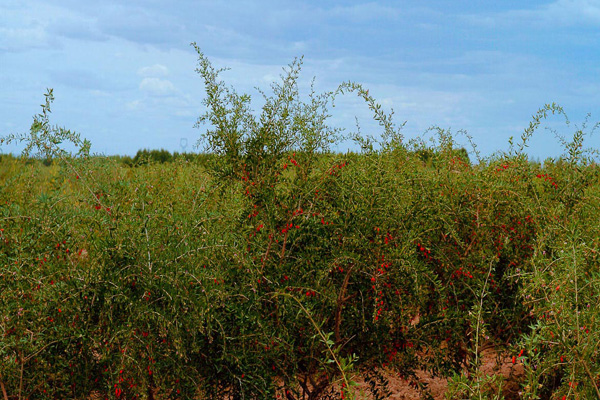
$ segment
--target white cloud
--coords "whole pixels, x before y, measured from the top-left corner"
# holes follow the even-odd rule
[[[142,104],[141,100],[136,100],[129,102],[126,104],[126,108],[131,111],[136,111],[142,108],[143,104]]]
[[[119,38],[136,43],[165,47],[179,46],[187,40],[185,37],[185,25],[159,8],[125,6],[120,4],[109,7],[105,7],[98,19],[98,28],[104,34]]]
[[[143,67],[138,70],[138,75],[147,78],[154,78],[163,77],[167,76],[169,72],[168,68],[164,66],[159,64],[155,64],[155,65]]]
[[[269,85],[273,83],[274,82],[279,81],[279,77],[273,74],[267,74],[263,76],[261,80],[263,84]]]
[[[109,97],[112,95],[108,92],[103,90],[91,90],[90,92],[93,96],[100,97]]]
[[[0,50],[14,52],[23,51],[28,49],[48,47],[50,40],[43,26],[38,25],[38,26],[22,28],[0,28]]]
[[[152,96],[156,96],[161,97],[173,95],[176,93],[176,89],[171,81],[157,78],[144,78],[139,85],[139,89],[144,92]]]
[[[174,112],[174,115],[178,117],[193,117],[197,115],[193,112],[194,111],[189,110],[178,110]]]
[[[44,2],[23,0],[17,3],[0,5],[0,49],[15,52],[22,52],[30,49],[45,48],[61,49],[63,44],[61,39],[66,38],[84,41],[102,41],[108,38],[97,30],[95,17],[82,14],[61,5],[55,5]]]
[[[487,14],[470,14],[462,15],[461,18],[466,21],[475,26],[484,26],[491,28],[502,26],[537,26],[554,27],[600,25],[600,0],[557,0],[548,4],[539,7],[526,9],[516,9],[497,13]]]
[[[96,19],[88,16],[61,9],[55,11],[56,15],[48,26],[48,32],[62,37],[89,42],[102,41],[108,40],[108,37],[100,32],[97,27]]]
[[[392,7],[384,6],[376,2],[372,2],[368,3],[365,3],[348,6],[339,6],[327,11],[326,14],[330,15],[334,18],[342,18],[356,22],[362,22],[370,20],[385,18],[390,19],[398,18],[400,15],[400,10]]]
[[[57,68],[49,71],[49,74],[52,79],[52,81],[71,88],[87,90],[104,90],[110,88],[112,88],[110,84],[106,83],[96,71],[71,68],[65,68],[61,69]]]
[[[542,12],[542,15],[550,22],[556,22],[569,25],[574,25],[584,23],[600,24],[600,1],[596,0],[558,0],[548,5]]]

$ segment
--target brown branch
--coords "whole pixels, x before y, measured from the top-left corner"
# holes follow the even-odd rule
[[[316,400],[320,398],[323,393],[327,388],[329,385],[329,380],[326,376],[321,378],[319,382],[315,382],[311,374],[310,381],[313,388],[309,395],[309,400]]]
[[[1,374],[0,377],[0,388],[1,388],[4,399],[5,400],[9,400],[8,397],[5,387],[4,383],[3,382]]]
[[[150,375],[149,378],[147,389],[147,399],[150,400],[154,400],[154,382],[153,375]]]
[[[282,248],[280,256],[280,263],[283,262],[283,258],[284,258],[286,246],[289,230],[286,230],[282,246]],[[286,229],[288,225],[286,223]]]
[[[288,400],[297,400],[296,398],[287,387],[284,387],[284,392],[287,399]]]
[[[317,382],[313,379],[313,375],[307,372],[304,377],[304,381],[299,381],[300,386],[302,387],[304,396],[308,395],[308,400],[316,400],[320,398],[323,393],[329,385],[329,381],[326,377],[321,379]]]
[[[355,296],[345,296],[350,277],[353,268],[352,264],[347,271],[340,291],[338,296],[337,303],[335,318],[335,324],[334,328],[335,336],[336,346],[339,346],[342,340],[340,330],[342,319],[342,311],[344,303],[350,299]]]
[[[263,273],[266,261],[270,252],[273,241],[273,234],[271,234],[268,246],[264,256],[262,260],[262,262],[260,274],[261,278],[262,278]]]
[[[23,359],[23,353],[21,349],[19,352],[19,357],[21,362],[20,379],[18,395],[18,399],[21,400],[22,396],[23,381],[24,365],[26,360]]]

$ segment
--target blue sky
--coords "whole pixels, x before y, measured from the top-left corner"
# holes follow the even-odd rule
[[[171,151],[182,151],[182,137],[188,140],[187,152],[203,133],[193,127],[202,110],[203,88],[201,77],[195,72],[197,56],[189,42],[196,42],[217,67],[231,67],[221,77],[239,91],[261,99],[254,87],[266,88],[296,56],[305,55],[300,89],[306,93],[313,75],[318,92],[333,90],[343,81],[351,80],[363,84],[384,107],[394,109],[397,123],[407,121],[403,134],[408,139],[420,136],[433,124],[453,131],[468,130],[484,155],[507,149],[509,136],[519,137],[535,112],[546,103],[555,102],[563,106],[573,123],[568,128],[556,118],[549,123],[568,137],[590,112],[592,123],[600,120],[600,0],[512,1],[273,1],[190,1],[142,0],[89,2],[70,0],[1,0],[0,5],[0,135],[27,132],[34,114],[38,113],[47,87],[55,88],[52,122],[76,131],[92,141],[92,151],[108,154],[134,154],[139,148],[164,148]],[[331,125],[354,130],[356,116],[360,120],[363,133],[379,134],[365,105],[353,97],[345,97],[332,111]],[[540,128],[530,145],[529,154],[541,158],[559,155],[562,151],[551,133]],[[587,139],[588,146],[600,148],[599,132]],[[353,143],[342,143],[337,150],[357,149]],[[3,147],[0,151],[9,152],[15,148]],[[465,137],[457,140],[467,145]]]

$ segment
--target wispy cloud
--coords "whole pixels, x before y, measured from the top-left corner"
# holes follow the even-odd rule
[[[161,47],[168,47],[186,42],[183,35],[184,25],[168,15],[151,9],[118,5],[114,5],[103,10],[98,19],[98,27],[103,34],[141,44],[146,44],[155,45]]]
[[[175,87],[171,81],[158,78],[144,78],[140,83],[139,88],[141,91],[151,96],[156,96],[161,97],[170,96],[176,94],[176,90]]]
[[[464,14],[460,15],[461,19],[468,22],[472,25],[493,28],[513,26],[530,27],[539,27],[554,28],[596,26],[600,25],[600,0],[557,0],[543,5],[532,7],[526,7],[527,3],[523,3],[524,7],[492,13]]]
[[[341,19],[345,21],[360,22],[377,21],[381,21],[381,19],[394,20],[402,16],[402,9],[393,7],[387,5],[383,5],[377,2],[366,2],[352,5],[336,6],[325,11],[325,14],[336,19]]]
[[[50,74],[52,81],[58,84],[77,89],[94,90],[111,89],[110,85],[106,82],[98,75],[92,71],[86,70],[69,68],[69,69],[54,70],[50,71]]]
[[[0,27],[0,51],[13,52],[23,52],[31,49],[47,47],[51,40],[50,36],[46,33],[45,28],[41,25],[37,25],[21,28],[6,28]]]
[[[159,64],[153,64],[155,65],[143,67],[138,70],[138,75],[139,75],[143,77],[163,77],[168,76],[169,72],[168,68],[163,65]]]
[[[596,0],[558,0],[542,8],[541,11],[543,18],[552,23],[556,22],[566,25],[591,24],[596,26],[600,24],[600,1]]]
[[[27,130],[31,114],[37,111],[40,95],[46,87],[57,86],[56,118],[63,106],[65,125],[79,129],[101,148],[110,147],[109,152],[135,152],[135,139],[148,140],[148,147],[166,146],[157,131],[193,137],[199,133],[191,127],[202,110],[203,80],[193,71],[197,60],[189,43],[195,40],[216,67],[231,67],[221,77],[238,91],[252,95],[254,108],[260,112],[261,97],[253,88],[269,89],[270,82],[278,81],[283,68],[297,56],[306,55],[299,84],[302,95],[306,95],[313,75],[317,92],[335,90],[340,82],[349,80],[363,83],[386,108],[395,108],[398,123],[407,120],[406,134],[419,134],[431,124],[457,129],[466,128],[491,148],[515,133],[515,126],[526,125],[531,114],[547,101],[558,101],[567,108],[593,110],[600,106],[600,52],[600,38],[596,31],[600,22],[600,0],[538,0],[530,2],[441,2],[365,0],[325,2],[314,0],[298,2],[273,0],[249,1],[182,0],[174,3],[163,0],[105,0],[101,3],[76,0],[5,0],[0,2],[0,120],[5,127],[21,125]],[[372,118],[365,105],[356,98],[340,100],[333,111],[333,125],[354,129],[354,114],[366,123]],[[100,127],[109,120],[111,127]]]
[[[0,51],[9,52],[24,52],[33,49],[47,47],[53,42],[53,37],[47,33],[47,24],[43,18],[38,18],[38,12],[35,11],[30,14],[23,15],[27,7],[27,3],[13,3],[9,2],[5,4],[0,4]]]

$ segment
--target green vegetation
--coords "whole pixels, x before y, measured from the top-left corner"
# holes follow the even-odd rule
[[[259,118],[249,110],[250,97],[227,87],[198,47],[198,71],[205,83],[207,113],[198,119],[213,126],[202,138],[208,153],[201,156],[175,156],[163,151],[142,151],[133,159],[89,157],[89,144],[74,133],[48,125],[51,91],[29,134],[2,139],[28,143],[24,158],[1,156],[0,167],[0,398],[9,399],[86,398],[96,392],[107,398],[200,398],[315,399],[353,396],[353,375],[362,371],[371,384],[372,396],[383,396],[386,382],[379,372],[385,366],[412,381],[426,398],[429,392],[414,372],[419,368],[450,379],[448,398],[502,398],[500,377],[486,377],[478,371],[483,345],[492,345],[524,366],[523,399],[600,398],[599,214],[600,169],[582,148],[586,128],[576,130],[572,140],[563,140],[565,156],[542,164],[529,162],[523,151],[539,123],[551,113],[565,114],[557,105],[548,105],[535,115],[521,142],[506,153],[472,163],[447,130],[436,130],[437,144],[405,143],[399,129],[362,86],[345,82],[336,92],[310,95],[307,103],[300,100],[296,83],[302,61],[293,62],[265,100]],[[364,99],[383,129],[381,138],[355,136],[363,152],[336,155],[329,146],[341,139],[341,132],[327,125],[328,107],[337,97],[349,91]],[[74,156],[59,147],[66,140],[80,151]],[[53,163],[32,162],[31,156]]]

